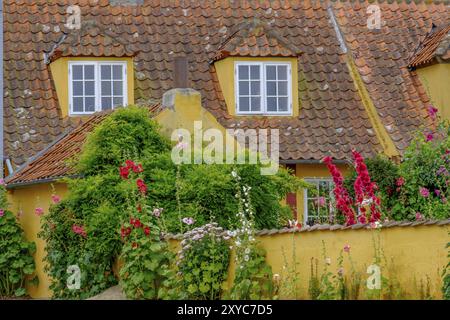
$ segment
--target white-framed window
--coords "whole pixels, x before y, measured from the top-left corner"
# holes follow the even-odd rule
[[[334,221],[335,217],[335,204],[333,191],[334,185],[332,179],[324,178],[307,178],[303,180],[316,187],[312,190],[304,189],[304,223],[307,225],[311,225],[319,223],[330,223]]]
[[[243,61],[235,63],[235,77],[236,109],[237,113],[242,115],[249,114],[288,115],[292,114],[292,96],[291,73],[291,63],[281,62],[257,62]]]
[[[90,114],[99,111],[112,109],[117,106],[122,106],[127,105],[127,66],[126,62],[88,61],[75,61],[69,63],[69,111],[70,115],[79,115]]]

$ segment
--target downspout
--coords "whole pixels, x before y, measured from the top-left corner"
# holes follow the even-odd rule
[[[0,154],[0,178],[4,178],[4,170],[3,166],[4,162],[4,113],[3,107],[4,108],[3,100],[4,96],[3,87],[3,2],[4,1],[0,0],[0,98]]]

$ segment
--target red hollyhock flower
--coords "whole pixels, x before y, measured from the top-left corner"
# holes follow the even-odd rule
[[[128,167],[121,167],[119,168],[120,172],[120,176],[125,179],[129,179],[128,178],[130,172]]]
[[[134,242],[132,244],[132,248],[136,249],[137,248],[139,247],[138,243]]]
[[[135,228],[138,228],[142,226],[142,224],[139,219],[135,219],[134,224]]]
[[[145,236],[146,234],[148,236],[150,233],[150,229],[147,225],[144,229]]]
[[[141,204],[138,204],[137,206],[137,210],[138,212],[142,212],[142,209]]]
[[[133,172],[138,173],[144,172],[143,171],[143,169],[142,164],[138,164],[138,165],[133,166]]]
[[[131,160],[126,160],[125,162],[126,166],[128,169],[132,169],[135,165],[135,163]]]
[[[147,186],[142,179],[137,179],[136,182],[140,192],[143,194],[145,194],[147,191]]]

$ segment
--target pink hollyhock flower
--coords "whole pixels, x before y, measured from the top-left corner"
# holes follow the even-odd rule
[[[367,220],[365,215],[363,214],[358,217],[358,221],[362,224],[368,223],[367,222]]]
[[[320,197],[317,199],[317,203],[318,207],[324,207],[326,205],[326,201],[325,197]]]
[[[420,212],[416,212],[415,216],[416,220],[421,220],[423,217],[421,213]]]
[[[76,234],[78,234],[84,237],[88,236],[87,235],[85,231],[83,226],[79,226],[74,224],[72,227],[72,231]]]
[[[43,208],[39,207],[37,208],[35,208],[35,213],[37,216],[41,216],[42,215],[44,211]]]
[[[430,193],[428,189],[424,187],[420,187],[419,191],[421,195],[422,196],[426,198],[429,197]]]
[[[350,248],[351,248],[349,244],[346,244],[344,247],[344,251],[348,253],[349,251],[350,253]]]
[[[58,204],[61,200],[59,196],[54,194],[54,195],[51,196],[52,201],[54,204]]]
[[[143,171],[143,169],[142,164],[139,164],[137,165],[132,168],[133,172],[138,173],[144,172]]]
[[[158,218],[159,218],[163,210],[163,208],[155,208],[152,213],[153,213],[154,216]]]
[[[431,105],[429,107],[428,105],[427,111],[429,116],[434,120],[436,119],[436,115],[438,111],[438,109]]]
[[[182,219],[182,222],[188,225],[190,225],[194,224],[194,219],[190,217],[186,217]]]
[[[437,196],[439,197],[441,193],[442,192],[438,189],[435,189],[434,192],[436,195]]]
[[[426,135],[425,133],[425,138],[426,142],[432,141],[434,138],[434,137],[432,133],[427,133]]]
[[[344,270],[342,267],[338,269],[338,275],[343,276],[344,272]]]
[[[5,213],[3,209],[0,209],[0,217],[3,217]]]
[[[1,178],[0,181],[0,185],[5,186],[6,184],[3,178]]]
[[[403,186],[405,182],[405,179],[403,177],[399,177],[396,181],[396,185],[399,187]]]

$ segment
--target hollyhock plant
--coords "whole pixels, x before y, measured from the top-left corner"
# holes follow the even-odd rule
[[[54,194],[51,196],[52,201],[54,204],[58,204],[61,200],[61,199],[58,195]]]
[[[346,225],[352,225],[356,223],[355,218],[355,212],[352,206],[352,201],[343,183],[344,179],[341,173],[338,169],[337,166],[332,163],[332,157],[326,157],[321,161],[326,164],[328,169],[332,176],[334,184],[334,188],[333,192],[336,200],[336,206],[338,210],[342,211],[345,216],[346,221]]]
[[[37,208],[35,208],[35,213],[37,216],[41,216],[42,215],[44,211],[43,208],[39,207]]]

